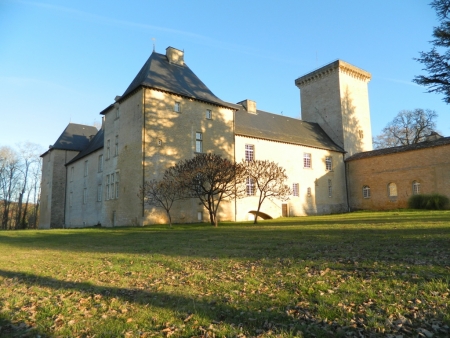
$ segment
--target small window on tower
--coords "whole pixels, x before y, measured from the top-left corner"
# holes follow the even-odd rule
[[[212,119],[212,111],[208,109],[206,111],[206,119]]]
[[[174,107],[174,111],[177,112],[181,112],[181,103],[179,102],[175,102]]]
[[[364,138],[364,134],[363,130],[359,130],[358,132],[359,134],[359,138],[362,139]]]

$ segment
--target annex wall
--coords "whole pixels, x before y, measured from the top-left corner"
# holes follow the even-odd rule
[[[103,161],[101,156],[103,153],[103,148],[90,154],[80,159],[66,167],[67,173],[67,185],[65,213],[65,227],[70,228],[92,226],[102,224],[103,218],[103,206],[102,202],[103,196]]]
[[[413,193],[413,181],[420,183],[420,193],[426,194],[435,193],[444,194],[450,198],[450,144],[396,153],[351,160],[347,162],[350,205],[352,210],[387,210],[407,207],[407,200]],[[397,197],[389,196],[389,183],[395,183],[397,191]],[[363,198],[363,186],[370,187],[370,197]]]
[[[78,152],[74,151],[55,149],[50,149],[42,158],[41,197],[40,211],[39,228],[43,229],[56,228],[62,228],[64,225],[64,216],[66,185],[66,169],[64,165],[78,154]]]
[[[288,177],[287,183],[292,190],[294,182],[299,185],[299,192],[298,196],[291,195],[288,202],[265,200],[260,210],[274,218],[282,217],[282,203],[288,203],[288,216],[299,216],[319,214],[326,214],[344,212],[348,210],[345,180],[345,169],[342,153],[316,148],[236,135],[235,139],[236,145],[236,160],[239,162],[245,159],[245,145],[250,144],[254,146],[254,160],[268,160],[276,162],[285,169]],[[249,211],[256,211],[258,202],[258,191],[255,196],[250,196],[237,200],[236,217],[238,221],[253,219]],[[303,157],[305,153],[311,154],[311,168],[303,168]],[[332,157],[332,170],[326,170],[325,160],[327,156]],[[331,195],[329,187],[331,183]]]
[[[197,143],[201,143],[201,153],[215,153],[232,160],[234,159],[234,144],[233,127],[234,119],[233,110],[215,105],[152,89],[145,89],[144,101],[145,113],[143,135],[145,154],[144,168],[145,174],[145,180],[160,179],[166,169],[181,160],[193,158],[198,152]],[[209,221],[209,215],[206,209],[195,198],[184,201],[179,201],[174,205],[172,218],[173,222],[188,222]],[[145,205],[144,224],[153,223],[168,223],[167,217],[164,210]],[[233,203],[223,201],[217,217],[222,221],[234,219]]]

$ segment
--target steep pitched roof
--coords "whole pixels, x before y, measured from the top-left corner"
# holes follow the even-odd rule
[[[313,147],[341,152],[345,152],[343,149],[334,143],[317,123],[306,122],[301,120],[280,115],[274,114],[259,110],[254,114],[248,113],[242,105],[234,105],[238,110],[235,115],[235,134],[245,136],[276,141]]]
[[[450,137],[443,137],[433,141],[426,141],[414,144],[407,145],[388,148],[380,149],[358,153],[351,156],[344,161],[349,161],[378,156],[391,154],[422,149],[439,146],[448,145],[450,144]]]
[[[104,130],[102,127],[92,139],[84,150],[83,150],[65,165],[68,165],[104,147]]]
[[[225,107],[231,108],[229,104],[223,101],[213,94],[209,89],[190,69],[185,63],[183,66],[168,62],[166,55],[153,52],[149,58],[129,86],[122,95],[122,99],[141,86],[157,89],[214,104]]]
[[[90,141],[90,137],[96,134],[97,130],[95,127],[72,123],[69,123],[63,132],[59,137],[55,143],[51,146],[49,150],[53,149],[66,150],[81,151],[88,145]],[[41,157],[45,155],[48,151],[41,155]]]

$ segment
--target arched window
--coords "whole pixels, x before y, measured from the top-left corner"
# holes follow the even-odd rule
[[[388,193],[389,197],[397,197],[397,187],[395,183],[389,183],[388,188]]]
[[[413,195],[417,195],[420,194],[420,183],[417,181],[413,181],[412,184],[412,191]]]
[[[366,185],[366,186],[363,187],[363,198],[370,198],[370,187]]]

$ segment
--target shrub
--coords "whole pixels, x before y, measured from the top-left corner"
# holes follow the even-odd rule
[[[425,194],[415,195],[411,196],[408,200],[408,207],[414,209],[421,209],[438,210],[442,210],[447,208],[449,204],[449,198],[443,195],[435,193],[436,194],[424,195]]]

